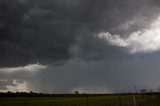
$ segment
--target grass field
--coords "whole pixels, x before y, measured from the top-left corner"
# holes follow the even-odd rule
[[[78,97],[0,97],[0,106],[160,106],[160,101],[159,96],[151,95],[137,95],[136,94],[135,99],[133,95],[111,95],[109,96],[98,96],[80,97],[82,96]]]

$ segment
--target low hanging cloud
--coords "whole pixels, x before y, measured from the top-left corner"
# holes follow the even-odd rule
[[[93,86],[89,87],[78,87],[71,89],[71,93],[76,93],[74,92],[78,91],[78,93],[82,93],[82,94],[87,92],[88,93],[92,93],[90,94],[95,93],[102,94],[107,93],[111,93],[113,92],[109,89],[105,87],[96,87]]]
[[[6,68],[0,68],[0,72],[3,73],[1,72],[6,73],[11,73],[24,71],[27,72],[34,72],[46,69],[48,67],[43,65],[37,64],[31,64],[26,66],[20,67]]]
[[[12,67],[0,68],[0,77],[1,75],[0,82],[0,92],[13,91],[11,92],[21,91],[19,92],[23,91],[26,92],[30,91],[28,89],[27,82],[24,80],[32,78],[34,75],[40,71],[42,71],[48,68],[48,66],[43,65],[36,63],[38,64],[31,64],[21,67],[23,66],[19,67]]]
[[[120,36],[122,35],[113,35],[109,32],[101,33],[98,35],[99,38],[104,39],[112,45],[115,46],[126,48],[130,51],[129,52],[133,54],[136,53],[152,52],[160,50],[160,16],[149,26],[151,27],[141,30],[132,33],[127,37],[125,38]]]
[[[1,84],[0,88],[0,92],[5,92],[10,91],[15,92],[19,91],[17,92],[29,92],[28,88],[27,87],[27,83],[25,81],[21,82],[21,83],[16,80],[0,80],[0,84]]]

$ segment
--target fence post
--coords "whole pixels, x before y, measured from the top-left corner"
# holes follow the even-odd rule
[[[134,106],[137,106],[136,100],[136,96],[134,94],[133,97],[133,102]]]
[[[88,99],[88,94],[87,97],[87,106],[89,106]]]
[[[122,105],[121,96],[119,96],[119,106],[121,106]]]
[[[152,106],[156,105],[155,104],[155,96],[156,95],[152,94],[152,99],[153,103],[152,101]]]

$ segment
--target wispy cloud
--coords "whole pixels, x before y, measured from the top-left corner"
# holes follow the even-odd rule
[[[19,72],[23,71],[30,72],[34,72],[44,69],[48,68],[46,67],[48,66],[37,64],[32,64],[25,66],[21,67],[7,68],[0,68],[0,72],[9,73]]]

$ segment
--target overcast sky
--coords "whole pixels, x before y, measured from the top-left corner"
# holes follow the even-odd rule
[[[0,91],[29,91],[51,93],[72,93],[77,90],[82,93],[104,93],[127,92],[135,92],[135,85],[139,91],[140,89],[155,90],[160,87],[160,6],[160,0],[0,0]]]

